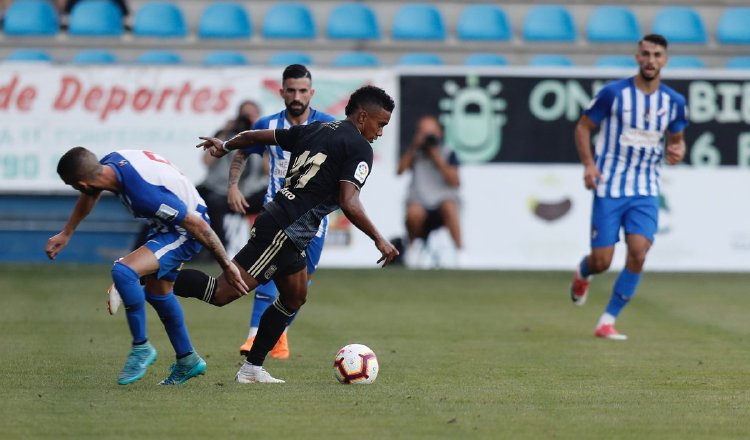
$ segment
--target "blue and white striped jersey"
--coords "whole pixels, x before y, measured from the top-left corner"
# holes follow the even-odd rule
[[[194,212],[208,220],[206,213],[206,205],[194,186],[175,166],[158,154],[142,150],[120,150],[108,154],[100,160],[101,164],[110,166],[115,172],[121,189],[117,194],[122,202],[136,218],[145,218],[156,232],[176,231],[187,236],[186,230],[179,226],[188,213]]]
[[[596,196],[613,198],[639,196],[655,196],[659,194],[661,164],[664,153],[665,134],[667,130],[671,133],[682,132],[688,124],[686,101],[682,95],[662,83],[657,91],[647,95],[637,88],[633,77],[611,82],[604,86],[584,113],[595,123],[600,125],[595,151],[595,162],[602,176],[596,189]]]
[[[271,201],[279,190],[284,187],[284,181],[289,163],[291,153],[283,150],[279,145],[267,145],[265,146],[256,146],[243,149],[243,153],[248,154],[262,154],[264,149],[268,151],[270,163],[270,169],[269,182],[264,201],[265,204]],[[260,118],[253,126],[253,130],[269,129],[292,128],[286,117],[286,109],[281,112]],[[333,116],[310,107],[310,113],[306,122],[299,125],[306,125],[310,123],[318,121],[323,122],[331,122],[336,120]],[[327,216],[321,224],[320,235],[327,229]]]

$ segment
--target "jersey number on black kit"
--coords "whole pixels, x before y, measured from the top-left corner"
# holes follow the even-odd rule
[[[305,187],[310,180],[317,174],[320,168],[327,158],[327,154],[320,152],[309,158],[310,151],[305,151],[297,157],[288,173],[285,182],[285,188],[296,188],[300,189]]]

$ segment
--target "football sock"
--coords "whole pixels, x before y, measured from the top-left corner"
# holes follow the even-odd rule
[[[187,298],[195,298],[208,303],[213,304],[214,295],[216,287],[216,279],[200,271],[191,269],[182,269],[175,282],[173,291],[175,295]]]
[[[190,354],[193,350],[184,320],[183,312],[179,302],[172,292],[165,295],[146,293],[146,299],[157,312],[163,324],[175,351],[177,358],[181,358]]]
[[[638,286],[641,276],[640,274],[636,274],[625,268],[618,277],[615,283],[610,301],[605,311],[615,317],[617,317],[621,311],[633,296]]]
[[[606,312],[604,312],[600,318],[599,323],[598,321],[597,327],[601,326],[602,325],[613,325],[615,322],[616,318],[612,315]]]
[[[257,287],[255,291],[253,306],[250,322],[250,327],[258,327],[262,316],[266,310],[274,301],[278,297],[278,292],[274,283],[271,281],[266,284]]]
[[[139,276],[134,270],[117,260],[113,266],[111,272],[114,283],[122,299],[123,304],[125,307],[126,315],[131,334],[133,338],[133,345],[139,345],[147,342],[146,329],[145,295],[143,288],[139,283]]]
[[[250,352],[247,357],[248,362],[257,366],[262,366],[266,356],[276,343],[287,326],[289,319],[293,317],[296,311],[291,310],[282,304],[278,298],[265,312],[261,318],[259,329]]]
[[[579,266],[579,273],[581,277],[586,278],[587,278],[592,275],[589,271],[587,265],[587,257],[584,257],[581,262]]]

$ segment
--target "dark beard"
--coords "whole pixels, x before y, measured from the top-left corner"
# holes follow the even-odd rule
[[[298,117],[302,115],[307,109],[309,105],[310,104],[306,105],[301,106],[303,107],[297,108],[291,107],[291,105],[287,106],[286,109],[293,117]]]

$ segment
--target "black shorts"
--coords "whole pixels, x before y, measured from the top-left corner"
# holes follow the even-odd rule
[[[270,215],[264,210],[256,219],[251,231],[251,238],[233,259],[255,279],[262,285],[279,276],[289,275],[306,269],[306,263],[305,252],[298,249],[291,241]]]

